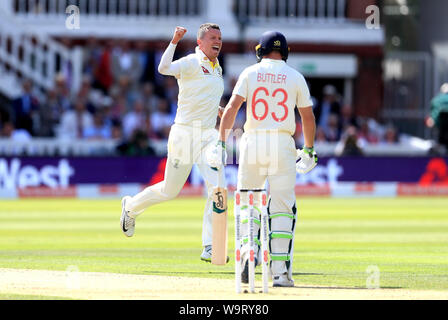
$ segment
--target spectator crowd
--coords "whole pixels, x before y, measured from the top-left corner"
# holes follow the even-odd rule
[[[373,118],[361,117],[356,115],[352,106],[345,103],[337,91],[335,86],[328,84],[322,89],[322,99],[318,102],[314,97],[314,112],[316,119],[316,144],[328,142],[338,143],[336,151],[337,155],[355,156],[359,156],[363,155],[363,149],[366,145],[387,144],[391,144],[398,143],[400,137],[397,128],[390,124],[382,125]],[[303,136],[301,130],[300,122],[297,122],[297,128],[295,139],[298,146],[303,145]]]
[[[150,155],[155,153],[148,141],[163,140],[167,139],[176,114],[178,89],[176,78],[159,75],[157,68],[165,47],[165,43],[149,48],[146,42],[140,41],[131,42],[127,40],[109,40],[104,43],[93,37],[85,43],[83,57],[83,76],[81,85],[77,93],[70,92],[71,87],[69,73],[63,71],[56,76],[53,88],[44,92],[34,91],[32,82],[25,79],[22,84],[23,92],[20,97],[14,100],[9,110],[0,113],[0,137],[23,141],[36,137],[52,137],[67,141],[75,139],[94,140],[106,140],[113,139],[118,141],[117,153],[124,155]],[[398,140],[397,130],[392,126],[380,126],[375,120],[356,117],[352,106],[345,104],[334,86],[328,85],[323,88],[322,99],[315,101],[314,109],[317,124],[316,143],[325,142],[344,142],[345,146],[342,155],[362,155],[363,144],[394,143]],[[298,147],[303,145],[300,122],[298,118],[295,138]],[[244,121],[244,112],[240,111],[235,126],[242,128]],[[232,90],[231,85],[234,81],[229,81],[228,93],[224,96],[221,105],[225,105]],[[175,59],[190,52],[177,51]]]

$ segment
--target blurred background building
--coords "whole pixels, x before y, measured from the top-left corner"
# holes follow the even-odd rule
[[[187,27],[188,32],[176,51],[177,58],[192,52],[196,45],[196,32],[200,24],[211,21],[221,25],[224,43],[220,59],[227,87],[222,104],[226,103],[240,72],[255,61],[254,47],[263,31],[277,29],[286,35],[291,49],[289,64],[304,74],[310,86],[318,126],[316,147],[321,156],[362,155],[426,155],[433,152],[442,153],[446,150],[437,146],[437,128],[426,125],[425,119],[430,115],[431,101],[444,82],[448,82],[448,43],[446,14],[448,7],[447,1],[391,0],[147,0],[6,0],[0,2],[0,155],[117,155],[136,156],[148,155],[165,156],[166,142],[177,107],[177,85],[174,78],[159,75],[157,66],[176,25]],[[299,121],[296,139],[298,148],[303,144]],[[241,111],[236,125],[241,127],[245,116]]]

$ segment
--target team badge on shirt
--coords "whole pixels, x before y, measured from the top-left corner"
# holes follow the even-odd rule
[[[210,73],[207,68],[206,69],[203,65],[202,67],[203,73],[206,75],[210,75]]]

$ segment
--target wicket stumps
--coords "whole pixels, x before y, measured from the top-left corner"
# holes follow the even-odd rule
[[[235,224],[235,268],[236,292],[241,294],[241,272],[242,268],[241,261],[241,246],[242,242],[241,235],[241,218],[240,214],[241,206],[241,193],[247,193],[248,197],[248,210],[249,214],[248,219],[248,236],[249,254],[248,271],[249,289],[251,293],[255,293],[255,239],[254,226],[255,222],[254,193],[261,195],[260,235],[261,241],[261,257],[263,292],[268,293],[268,266],[269,262],[268,243],[269,234],[268,229],[267,198],[266,190],[262,189],[242,189],[235,192],[235,204],[234,208]]]

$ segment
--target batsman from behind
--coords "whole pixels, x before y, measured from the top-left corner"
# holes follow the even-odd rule
[[[211,261],[212,227],[212,188],[218,184],[218,175],[222,175],[219,179],[224,180],[224,172],[220,170],[214,170],[208,166],[205,157],[205,149],[215,142],[218,137],[218,133],[215,127],[220,108],[219,104],[224,88],[224,84],[221,67],[217,59],[221,49],[222,43],[220,27],[215,24],[208,23],[200,26],[197,36],[197,46],[194,53],[173,62],[173,58],[176,47],[187,31],[184,27],[176,27],[172,40],[163,55],[158,69],[161,74],[173,76],[177,79],[179,88],[178,107],[174,123],[171,128],[168,140],[168,150],[166,167],[163,181],[148,187],[133,197],[127,196],[122,199],[122,214],[120,223],[123,233],[130,238],[134,233],[136,218],[147,208],[159,203],[173,199],[178,195],[185,183],[192,169],[193,164],[197,164],[201,174],[204,179],[208,194],[204,212],[202,238],[204,249],[201,255],[202,260]]]
[[[258,63],[247,68],[241,73],[230,100],[226,107],[221,120],[218,143],[207,154],[208,161],[211,166],[217,166],[226,161],[225,144],[238,112],[244,100],[247,104],[246,109],[247,115],[240,147],[238,178],[238,189],[262,189],[268,180],[270,191],[270,198],[268,202],[268,209],[270,232],[269,247],[271,259],[270,266],[274,287],[279,286],[289,287],[294,286],[292,272],[294,235],[297,217],[295,190],[296,171],[303,174],[314,168],[317,162],[317,156],[313,149],[316,125],[309,90],[303,75],[286,64],[289,52],[287,41],[281,33],[269,31],[263,34],[256,49]],[[297,105],[303,127],[305,145],[303,149],[296,150],[293,135],[296,131],[294,110]],[[242,235],[247,237],[241,249],[242,273],[242,281],[247,283],[248,274],[247,226],[243,226],[245,218],[242,212]],[[258,248],[256,264],[261,261]],[[254,241],[259,244],[259,236]],[[255,206],[260,207],[259,199]]]

